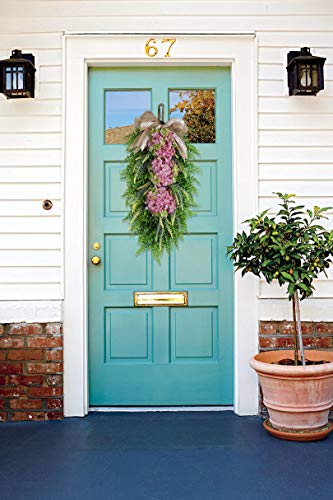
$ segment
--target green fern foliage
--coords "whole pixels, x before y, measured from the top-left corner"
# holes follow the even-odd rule
[[[138,254],[150,249],[153,256],[159,263],[161,257],[164,252],[169,253],[173,247],[177,247],[179,242],[187,231],[187,219],[193,215],[198,182],[196,175],[199,170],[194,162],[199,152],[187,139],[183,138],[187,148],[188,159],[184,160],[179,153],[175,141],[173,144],[174,154],[172,158],[173,176],[171,183],[163,190],[168,190],[168,195],[173,201],[173,211],[163,210],[156,212],[149,209],[149,196],[153,196],[160,188],[159,181],[152,167],[153,160],[157,157],[161,147],[171,137],[169,131],[164,128],[156,128],[149,132],[150,139],[146,148],[137,152],[133,152],[133,144],[141,133],[140,129],[135,129],[133,133],[129,135],[127,145],[126,167],[122,172],[121,177],[126,183],[126,190],[123,197],[129,210],[124,220],[129,223],[129,233],[138,236]],[[162,136],[160,143],[152,144],[151,139],[153,133]]]

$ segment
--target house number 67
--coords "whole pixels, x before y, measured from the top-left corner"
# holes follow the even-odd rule
[[[151,38],[146,41],[145,48],[145,52],[148,57],[155,57],[158,53],[158,48],[156,45],[156,39],[152,38]],[[176,41],[176,39],[168,38],[163,38],[160,43],[169,43],[168,49],[164,55],[164,57],[169,58],[170,56],[170,52],[171,48]]]

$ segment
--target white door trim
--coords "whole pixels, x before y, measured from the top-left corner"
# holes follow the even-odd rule
[[[64,403],[66,416],[84,416],[88,411],[87,342],[87,252],[87,75],[89,66],[206,65],[229,65],[232,69],[233,173],[234,209],[234,231],[239,231],[241,222],[257,210],[256,111],[256,44],[254,35],[235,34],[177,35],[171,59],[165,59],[162,54],[154,58],[145,57],[144,48],[148,35],[138,34],[125,35],[95,34],[66,34],[64,40],[65,82],[64,86],[65,104],[65,137],[64,141],[65,155],[65,203],[65,234],[64,365]],[[235,275],[235,345],[234,380],[235,392],[234,407],[237,415],[257,414],[257,378],[248,366],[248,359],[257,349],[258,314],[257,309],[257,284],[253,277],[242,279]]]

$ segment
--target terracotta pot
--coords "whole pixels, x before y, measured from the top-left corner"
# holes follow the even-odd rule
[[[295,440],[315,440],[326,436],[333,428],[328,421],[329,410],[333,405],[333,352],[306,350],[306,358],[313,361],[324,360],[329,362],[321,365],[299,366],[287,366],[271,364],[285,358],[294,359],[294,354],[292,350],[264,352],[253,356],[250,361],[250,365],[258,374],[263,393],[264,403],[268,409],[270,420],[265,426],[268,431],[278,437]],[[321,437],[320,432],[325,433]]]

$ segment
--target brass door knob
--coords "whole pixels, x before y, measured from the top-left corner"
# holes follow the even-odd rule
[[[100,257],[96,256],[93,256],[91,259],[92,264],[96,265],[100,264],[101,260]]]

